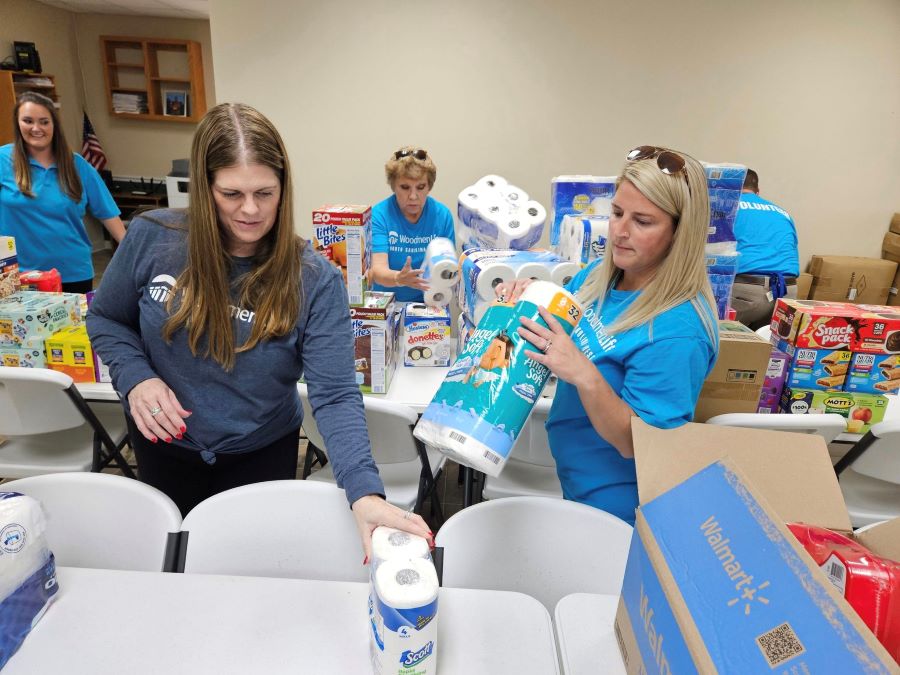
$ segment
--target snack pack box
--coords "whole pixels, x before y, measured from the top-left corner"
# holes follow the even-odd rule
[[[0,300],[0,344],[11,345],[22,345],[28,338],[38,336],[45,339],[70,323],[69,313],[60,294],[20,291]]]
[[[838,413],[847,419],[847,433],[864,434],[876,423],[883,421],[888,402],[887,396],[865,393],[833,392],[805,389],[793,389],[785,387],[782,397],[781,412],[791,414]]]
[[[780,409],[780,401],[791,358],[787,353],[776,350],[771,353],[758,406],[757,413],[778,413]]]
[[[313,211],[313,237],[312,242],[315,250],[321,253],[341,270],[348,292],[350,306],[361,306],[364,301],[363,296],[367,289],[367,272],[371,264],[371,207],[367,205],[353,205],[327,204]]]
[[[859,330],[855,340],[851,347],[853,351],[880,354],[900,353],[900,312],[897,307],[873,305],[859,305],[860,312]]]
[[[355,361],[357,382],[364,393],[386,393],[396,366],[397,340],[397,327],[398,319],[395,311],[394,292],[378,292],[366,291],[364,298],[364,305],[359,307],[351,307],[350,311],[355,347]]]
[[[19,290],[19,268],[15,240],[13,237],[5,236],[0,238],[0,298],[5,297]]]
[[[23,344],[0,345],[0,365],[8,367],[20,367],[41,368],[46,367],[46,361],[44,349],[44,338],[40,336],[36,336],[25,340]]]
[[[772,343],[777,346],[780,342],[800,348],[837,350],[842,349],[852,349],[851,345],[857,337],[859,329],[861,311],[858,306],[846,303],[780,298],[776,303],[771,324]]]
[[[449,307],[430,307],[420,303],[409,303],[403,308],[402,333],[400,341],[405,366],[449,366],[452,352],[451,323]]]
[[[790,358],[785,385],[792,388],[817,389],[828,391],[842,391],[849,367],[851,352],[847,350],[836,350],[801,348],[789,344],[783,340],[778,342],[776,349],[786,353]]]
[[[900,388],[900,355],[894,355],[859,353],[853,353],[851,360],[844,389],[849,392],[884,394],[891,393],[896,394]]]

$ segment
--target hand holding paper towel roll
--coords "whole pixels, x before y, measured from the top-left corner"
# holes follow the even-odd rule
[[[455,247],[451,240],[443,237],[436,237],[429,242],[426,249],[423,264],[422,278],[428,282],[432,288],[450,288],[457,280],[459,272],[459,265]]]

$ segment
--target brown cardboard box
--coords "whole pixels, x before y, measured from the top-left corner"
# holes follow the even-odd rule
[[[756,412],[761,390],[766,374],[772,345],[747,327],[735,321],[719,321],[719,354],[716,364],[703,385],[694,415],[694,421],[702,422],[718,414],[737,412]]]
[[[889,293],[887,304],[891,306],[896,306],[900,305],[900,267],[898,267],[898,271],[893,280]]]
[[[888,260],[900,263],[900,234],[892,232],[887,232],[883,240],[881,255],[882,259]]]
[[[797,299],[808,299],[813,279],[811,274],[804,272],[797,277]]]
[[[900,213],[894,213],[889,226],[889,231],[895,233],[900,234]]]
[[[846,301],[869,304],[886,304],[890,288],[897,270],[897,262],[872,258],[845,256],[827,256],[813,255],[808,269],[814,278],[809,297],[814,300],[837,301]]]
[[[616,637],[628,673],[757,673],[860,672],[899,673],[898,666],[824,572],[786,527],[784,523],[807,523],[850,534],[851,525],[823,438],[818,436],[690,423],[670,431],[653,428],[634,417],[632,426],[639,496],[639,506],[615,624]],[[900,518],[877,525],[856,537],[876,555],[895,560],[900,552]]]

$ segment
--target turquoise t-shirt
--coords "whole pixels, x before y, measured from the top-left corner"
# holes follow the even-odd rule
[[[416,224],[409,223],[400,209],[395,196],[392,195],[374,206],[372,210],[372,253],[387,253],[390,270],[402,270],[407,258],[411,257],[412,269],[421,268],[425,251],[430,241],[436,237],[446,237],[455,243],[453,216],[448,208],[431,197],[427,197],[420,219]],[[387,287],[377,284],[373,284],[374,291],[395,291],[396,300],[406,302],[423,302],[423,293],[417,289],[406,287]]]
[[[611,325],[641,292],[614,290],[587,308],[572,334],[573,341],[595,365],[610,386],[644,422],[659,428],[673,428],[691,421],[702,384],[715,362],[718,346],[708,335],[693,305],[687,301],[656,317],[652,323],[652,340],[648,323],[614,335],[607,334],[604,327]],[[597,507],[633,524],[638,500],[634,459],[626,459],[593,428],[575,387],[560,380],[546,425],[550,445],[565,498]],[[590,272],[599,264],[599,260],[580,272],[566,288],[573,292],[581,287]],[[710,320],[716,325],[714,313],[709,312]]]
[[[789,276],[799,276],[798,240],[794,222],[789,214],[785,210],[753,193],[741,193],[738,211],[734,225],[734,233],[739,254],[737,271],[739,274],[779,272]]]
[[[0,146],[0,235],[13,236],[16,240],[18,260],[21,269],[58,270],[64,283],[93,279],[94,274],[91,256],[92,246],[83,221],[87,208],[96,219],[105,220],[119,215],[120,211],[97,171],[78,154],[74,154],[75,167],[82,184],[82,196],[79,202],[74,201],[60,189],[56,164],[44,169],[36,160],[30,159],[33,199],[20,192],[15,181],[12,150],[13,145]]]

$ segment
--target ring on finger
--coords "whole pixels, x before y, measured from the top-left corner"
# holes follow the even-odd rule
[[[550,339],[546,339],[546,342],[541,351],[546,354],[548,352],[552,345],[552,340]]]
[[[155,406],[149,410],[150,415],[155,418],[156,416],[162,412],[162,408],[159,406]]]

